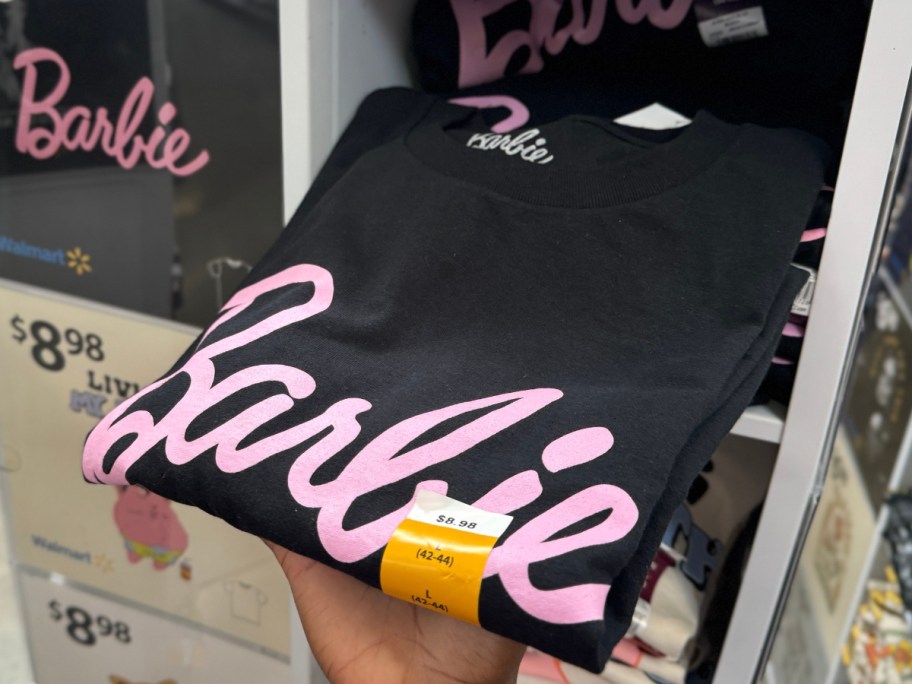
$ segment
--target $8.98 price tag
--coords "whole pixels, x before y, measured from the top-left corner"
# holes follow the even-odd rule
[[[431,491],[419,490],[412,510],[397,528],[385,549],[381,564],[380,582],[384,593],[478,625],[478,604],[484,567],[493,546],[512,521],[512,516],[487,512]]]
[[[58,622],[63,622],[67,635],[78,644],[85,646],[92,646],[96,644],[99,638],[109,637],[123,644],[129,644],[132,640],[129,627],[125,622],[114,621],[103,615],[94,616],[83,608],[73,605],[65,606],[56,600],[51,600],[48,605],[51,620]]]
[[[27,321],[17,313],[9,322],[13,330],[12,339],[20,344],[28,343],[32,358],[43,369],[51,371],[61,371],[65,366],[67,356],[85,355],[89,359],[96,362],[104,360],[103,342],[99,336],[93,333],[83,333],[77,329],[71,327],[61,331],[59,327],[49,321],[41,320]]]
[[[183,684],[218,684],[258,682],[291,682],[289,663],[279,652],[262,649],[216,629],[208,628],[162,612],[124,603],[115,597],[83,590],[56,576],[19,567],[26,633],[34,666],[34,680],[43,684],[110,684],[114,681],[153,684],[171,681]],[[0,683],[8,684],[10,678],[4,678],[4,660],[0,655]]]

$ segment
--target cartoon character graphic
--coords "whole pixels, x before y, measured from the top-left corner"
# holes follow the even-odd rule
[[[155,570],[163,570],[175,563],[188,547],[188,536],[173,510],[170,501],[138,486],[121,486],[114,509],[114,520],[123,537],[129,562],[136,564],[145,558],[151,558]]]
[[[822,532],[816,550],[815,565],[827,602],[829,610],[833,611],[840,596],[848,559],[851,553],[852,521],[849,508],[838,490],[836,496],[828,505],[824,512]]]

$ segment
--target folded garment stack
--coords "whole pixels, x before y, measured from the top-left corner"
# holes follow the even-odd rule
[[[537,681],[571,684],[634,682],[646,684],[695,684],[712,680],[737,595],[739,578],[743,572],[775,454],[744,437],[725,440],[691,487],[686,500],[675,513],[666,530],[662,544],[649,569],[627,634],[616,646],[602,672],[596,675],[530,648],[519,667],[527,684]]]
[[[505,134],[492,133],[478,112],[411,89],[378,90],[364,101],[281,238],[197,341],[164,377],[113,409],[88,436],[82,470],[89,482],[141,485],[163,496],[202,508],[235,526],[330,565],[400,598],[477,624],[595,673],[601,671],[628,631],[643,585],[669,522],[719,442],[754,396],[770,363],[807,272],[791,264],[823,184],[823,146],[798,131],[729,124],[699,111],[688,126],[662,132],[630,128],[597,117],[575,116]]]

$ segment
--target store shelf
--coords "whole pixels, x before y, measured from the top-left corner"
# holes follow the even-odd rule
[[[862,302],[877,256],[871,249],[882,237],[881,204],[889,183],[912,51],[904,29],[909,25],[912,5],[904,0],[875,0],[846,143],[824,260],[815,295],[814,308],[786,427],[785,408],[777,405],[748,408],[730,431],[734,435],[780,445],[763,513],[716,674],[717,683],[758,681],[815,505],[832,442],[836,407],[840,405],[854,344]],[[403,56],[408,39],[408,13],[415,0],[385,0],[381,2],[336,3],[329,0],[281,1],[283,124],[286,214],[290,216],[360,98],[376,87],[410,82]],[[296,629],[293,665],[305,677],[309,672],[306,645],[300,629]]]
[[[879,258],[889,210],[883,200],[892,196],[898,156],[905,122],[904,112],[912,55],[907,29],[912,21],[912,4],[901,0],[874,0],[872,7],[832,208],[825,251],[814,295],[814,312],[806,332],[787,423],[784,427],[776,464],[715,675],[717,683],[757,681],[762,673],[815,508],[835,435],[835,420],[843,397],[860,324],[862,304]]]
[[[786,408],[778,404],[751,406],[741,416],[731,430],[731,434],[773,443],[780,443],[783,432]]]

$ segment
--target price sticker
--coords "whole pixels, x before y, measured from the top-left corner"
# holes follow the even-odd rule
[[[30,348],[32,360],[42,368],[49,371],[59,371],[64,369],[67,355],[72,356],[83,355],[92,361],[99,362],[104,360],[103,340],[95,333],[84,333],[75,328],[67,328],[62,331],[54,323],[44,320],[36,320],[29,322],[17,313],[9,322],[13,332],[11,338],[19,344],[27,343]]]
[[[51,600],[48,605],[50,619],[56,622],[63,622],[67,635],[76,643],[85,646],[93,646],[97,643],[99,638],[109,637],[123,644],[129,644],[132,640],[129,627],[126,623],[112,620],[104,615],[93,615],[82,607],[76,605],[64,606],[57,600]]]
[[[695,0],[693,6],[697,22],[697,28],[706,47],[714,48],[738,42],[767,37],[769,33],[761,0]]]
[[[816,285],[817,273],[815,270],[800,264],[793,263],[792,266],[808,272],[808,278],[805,284],[794,300],[791,309],[791,313],[804,316],[809,315]]]
[[[483,572],[488,557],[496,542],[512,521],[512,516],[487,512],[433,492],[420,490],[410,512],[393,534],[385,549],[381,564],[380,581],[384,593],[478,625],[478,606]]]

